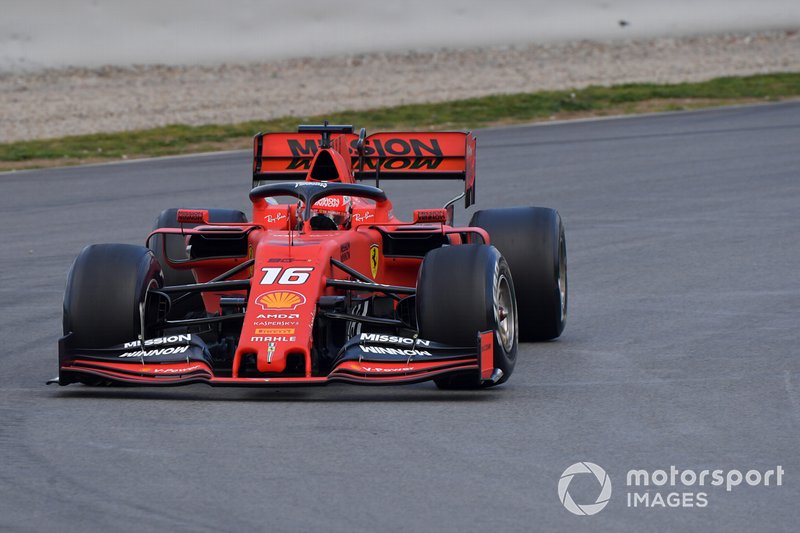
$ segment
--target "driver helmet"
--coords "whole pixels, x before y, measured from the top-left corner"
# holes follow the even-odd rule
[[[311,216],[313,220],[316,217],[324,217],[329,219],[339,228],[345,229],[349,225],[352,208],[352,199],[348,196],[332,195],[323,198],[314,203],[311,210]]]

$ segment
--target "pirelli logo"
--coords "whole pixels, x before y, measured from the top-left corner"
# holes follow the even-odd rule
[[[255,333],[257,335],[291,335],[295,334],[295,328],[256,328]]]

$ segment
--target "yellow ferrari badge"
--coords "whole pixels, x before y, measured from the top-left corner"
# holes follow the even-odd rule
[[[373,244],[370,249],[370,266],[373,279],[376,278],[379,266],[379,248],[377,244]]]

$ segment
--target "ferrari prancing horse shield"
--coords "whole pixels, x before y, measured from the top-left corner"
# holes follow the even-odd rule
[[[370,266],[373,279],[377,276],[378,269],[379,265],[379,249],[378,244],[373,244],[370,248]]]

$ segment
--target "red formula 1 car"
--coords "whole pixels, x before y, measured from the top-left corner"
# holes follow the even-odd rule
[[[170,209],[162,212],[145,246],[109,244],[87,246],[71,266],[64,299],[63,336],[59,342],[59,383],[167,385],[190,384],[270,386],[325,384],[334,381],[368,384],[394,384],[433,380],[441,388],[480,388],[504,383],[514,370],[519,339],[553,339],[564,329],[567,305],[566,253],[563,226],[556,210],[533,207],[482,210],[474,213],[469,227],[452,227],[454,202],[463,197],[468,208],[475,199],[475,137],[467,132],[354,134],[351,126],[320,125],[299,127],[298,133],[258,134],[255,138],[251,222],[239,211],[219,209]],[[398,220],[379,182],[397,179],[457,179],[465,181],[465,191],[441,209],[418,209],[409,223]],[[376,187],[357,182],[375,179]]]

